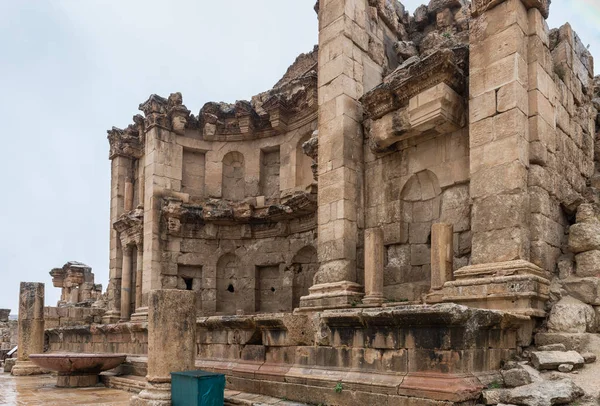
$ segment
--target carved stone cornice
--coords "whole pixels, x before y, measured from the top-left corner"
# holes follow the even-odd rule
[[[502,3],[507,0],[473,0],[471,3],[471,7],[472,11],[471,13],[472,17],[476,17],[480,15],[486,11],[491,9]],[[541,13],[544,18],[548,18],[549,14],[550,0],[521,0],[527,9],[533,8],[537,8]]]
[[[139,105],[139,109],[145,114],[145,130],[147,131],[156,126],[169,130],[170,130],[170,121],[168,115],[168,100],[153,93],[147,100]]]
[[[185,204],[180,200],[173,198],[164,198],[161,211],[167,228],[166,233],[173,235],[180,235],[182,224],[205,224],[212,223],[229,225],[255,223],[274,223],[302,217],[317,211],[316,190],[312,190],[308,192],[297,191],[283,197],[280,204],[274,204],[266,207],[256,208],[247,202],[234,202],[218,199],[208,199],[200,204]]]
[[[199,112],[198,125],[205,139],[211,141],[234,141],[247,140],[277,135],[293,128],[295,124],[302,125],[316,119],[317,105],[317,74],[313,69],[300,77],[285,83],[278,87],[254,97],[252,102],[244,101],[238,101],[234,104],[210,102],[205,104]]]
[[[387,77],[383,83],[364,95],[361,99],[367,119],[377,119],[388,113],[408,104],[409,99],[422,92],[441,83],[445,83],[460,95],[465,93],[465,70],[468,64],[468,47],[461,46],[450,49],[442,49],[405,68],[401,66]]]
[[[121,241],[123,247],[134,244],[141,244],[143,240],[143,219],[144,215],[141,206],[129,212],[123,214],[113,223],[113,227],[119,234]]]
[[[107,130],[110,148],[109,153],[109,159],[112,159],[118,156],[122,156],[137,159],[144,155],[144,147],[142,139],[140,137],[140,126],[136,123],[129,126],[124,130],[113,126],[111,130]]]

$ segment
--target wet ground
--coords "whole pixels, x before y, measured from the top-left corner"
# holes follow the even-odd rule
[[[92,405],[97,406],[103,405],[120,406],[128,406],[131,393],[114,389],[110,389],[103,386],[88,388],[59,388],[55,387],[56,377],[51,375],[41,375],[29,377],[14,377],[7,373],[0,372],[0,406],[10,405],[45,406],[61,406],[65,405],[72,406]]]

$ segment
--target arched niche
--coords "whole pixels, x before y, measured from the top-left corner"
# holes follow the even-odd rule
[[[245,166],[244,155],[241,153],[236,151],[232,151],[223,156],[222,187],[222,195],[223,199],[237,201],[245,199]]]
[[[399,301],[410,300],[419,300],[422,294],[429,292],[431,277],[431,227],[433,223],[439,221],[440,215],[441,189],[436,175],[432,171],[425,170],[411,176],[401,189],[399,195],[403,237],[400,242],[386,245],[386,261],[384,271],[384,294],[387,299]]]

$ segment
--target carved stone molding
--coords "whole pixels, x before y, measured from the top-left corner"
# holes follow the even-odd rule
[[[143,241],[143,209],[139,207],[129,212],[123,214],[114,222],[113,227],[119,234],[122,246],[124,247],[132,245],[140,245]]]
[[[118,156],[122,156],[137,159],[143,156],[144,147],[142,139],[140,135],[140,125],[136,123],[129,126],[124,130],[113,126],[111,130],[107,130],[110,148],[109,153],[109,159],[112,159]]]
[[[473,0],[471,4],[472,12],[472,16],[476,17],[480,15],[486,11],[491,9],[502,3],[507,0]],[[521,0],[527,9],[536,8],[540,11],[544,18],[548,18],[549,14],[550,0]]]
[[[181,200],[173,198],[163,198],[162,214],[166,228],[165,232],[170,235],[181,235],[183,225],[206,225],[210,224],[227,225],[245,225],[249,224],[260,233],[264,225],[273,225],[278,230],[274,233],[278,235],[288,230],[287,226],[282,229],[278,225],[292,220],[301,219],[316,212],[317,205],[315,189],[308,192],[296,191],[282,197],[280,204],[275,204],[265,207],[257,208],[246,202],[234,202],[218,199],[208,199],[200,204],[185,204]],[[269,231],[272,226],[268,226]]]
[[[199,112],[198,125],[205,139],[211,141],[237,141],[268,137],[276,135],[315,120],[317,112],[317,75],[314,70],[310,70],[301,76],[269,91],[253,97],[252,102],[246,101],[238,101],[234,104],[210,102],[205,104]]]
[[[390,112],[408,104],[409,99],[426,90],[443,82],[459,94],[465,94],[465,70],[468,65],[468,47],[459,46],[452,49],[442,49],[405,68],[401,67],[389,75],[383,83],[364,95],[361,99],[365,110],[366,118],[376,119]]]

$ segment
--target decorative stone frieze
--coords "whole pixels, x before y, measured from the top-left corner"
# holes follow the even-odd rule
[[[143,219],[144,213],[143,208],[139,207],[134,210],[121,215],[113,225],[114,229],[118,232],[123,246],[142,243],[143,239]]]
[[[116,127],[112,127],[112,129],[107,131],[110,146],[109,159],[112,159],[118,156],[128,157],[137,159],[143,155],[143,144],[139,130],[141,128],[138,123],[131,125],[125,130],[120,129]]]

